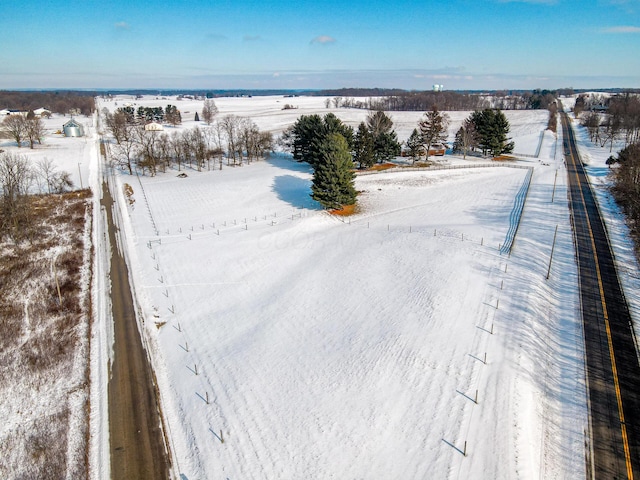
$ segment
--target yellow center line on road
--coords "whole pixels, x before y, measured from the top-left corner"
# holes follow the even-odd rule
[[[617,401],[618,410],[625,456],[628,480],[634,480],[633,471],[624,415],[618,377],[614,348],[613,346],[608,313],[604,292],[602,279],[596,249],[595,240],[593,234],[582,187],[578,173],[575,167],[575,175],[577,182],[580,188],[580,193],[585,211],[585,215],[592,246],[602,306],[605,323],[612,370]],[[574,166],[576,165],[576,160],[570,150],[570,156]]]

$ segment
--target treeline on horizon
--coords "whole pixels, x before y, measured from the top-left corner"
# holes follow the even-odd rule
[[[70,113],[74,113],[84,115],[91,115],[95,110],[95,92],[73,91],[16,91],[0,90],[0,109],[6,109],[26,111],[31,111],[41,108],[45,108],[51,112],[65,115]]]
[[[463,90],[425,91],[377,88],[343,88],[339,89],[309,90],[254,90],[232,89],[195,90],[191,89],[159,90],[146,89],[62,90],[0,90],[0,108],[15,109],[27,111],[45,107],[52,112],[65,115],[71,113],[90,115],[95,109],[94,98],[98,96],[123,95],[141,96],[146,95],[166,96],[175,95],[179,97],[199,99],[235,96],[318,96],[333,97],[328,101],[335,107],[390,111],[430,111],[434,106],[443,111],[478,110],[486,108],[495,108],[503,110],[526,109],[547,109],[557,96],[577,94],[594,90],[566,88],[554,90]],[[640,89],[596,89],[604,93],[640,93]]]

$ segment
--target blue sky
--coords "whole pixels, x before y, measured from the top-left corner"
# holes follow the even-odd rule
[[[448,89],[476,89],[640,87],[640,0],[487,0],[307,1],[155,0],[105,0],[29,1],[0,0],[0,88],[210,88],[316,88],[371,87],[429,89],[436,82]]]

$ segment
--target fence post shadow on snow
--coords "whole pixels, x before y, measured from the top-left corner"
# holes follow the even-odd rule
[[[487,353],[485,352],[483,357],[476,356],[472,354],[468,354],[470,357],[486,365],[487,363]]]
[[[204,397],[198,392],[196,392],[196,395],[201,399],[208,405],[210,404],[210,401],[208,391],[206,392]]]
[[[451,447],[455,450],[461,454],[466,457],[467,443],[465,440],[463,449],[461,449],[456,446],[452,443],[443,438],[442,437],[442,441],[446,444]]]
[[[225,441],[224,437],[223,432],[222,430],[219,430],[219,433],[215,431],[211,428],[209,428],[209,431],[222,443],[226,442]]]
[[[492,321],[490,328],[490,329],[483,326],[477,325],[475,327],[483,331],[492,335],[494,334],[494,324]]]
[[[475,395],[476,396],[472,397],[463,392],[459,390],[455,390],[457,391],[455,392],[461,395],[467,399],[471,401],[475,404],[478,404],[478,389],[476,389],[475,391]]]

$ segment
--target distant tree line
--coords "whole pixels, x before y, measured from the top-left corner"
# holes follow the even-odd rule
[[[447,91],[419,91],[355,89],[341,89],[333,92],[334,96],[325,100],[325,107],[346,108],[352,108],[389,111],[430,111],[435,107],[440,111],[482,110],[486,108],[496,108],[502,110],[547,109],[555,100],[559,91],[542,90],[510,92],[502,91],[486,93]],[[366,92],[369,96],[363,96]]]
[[[273,139],[270,132],[261,132],[251,119],[229,115],[219,119],[214,118],[217,113],[213,99],[203,109],[202,116],[208,126],[168,132],[144,128],[148,121],[166,121],[174,126],[180,123],[180,112],[174,106],[168,105],[164,110],[160,107],[145,107],[136,111],[131,107],[118,108],[113,114],[105,108],[102,113],[105,125],[116,142],[111,148],[111,159],[132,174],[135,167],[153,176],[175,166],[180,171],[185,165],[200,171],[205,167],[209,169],[216,166],[216,161],[221,169],[225,157],[227,166],[237,166],[263,158],[272,148]]]
[[[0,108],[14,109],[24,111],[35,110],[39,108],[45,108],[54,113],[65,115],[72,114],[90,116],[95,110],[95,98],[96,92],[54,91],[50,92],[14,91],[0,91]]]

